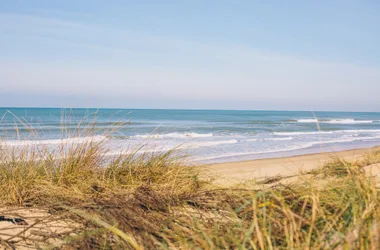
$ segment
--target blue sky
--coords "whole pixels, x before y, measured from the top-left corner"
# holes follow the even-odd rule
[[[0,8],[0,106],[90,107],[141,108],[253,109],[380,111],[380,28],[380,1],[148,1],[49,1],[2,1]]]

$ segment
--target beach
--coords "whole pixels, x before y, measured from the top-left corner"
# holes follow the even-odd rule
[[[236,249],[240,250],[333,249],[380,249],[380,49],[380,1],[168,1],[17,1],[2,1],[0,9],[0,145],[0,250],[71,249],[128,249],[139,250]]]
[[[347,150],[335,152],[328,152],[300,155],[288,157],[271,158],[254,160],[249,161],[231,162],[213,164],[205,166],[210,175],[215,176],[216,180],[213,182],[221,185],[229,186],[242,183],[252,180],[258,181],[277,176],[294,176],[302,172],[306,172],[321,166],[327,162],[336,159],[346,160],[352,162],[360,159],[367,155],[380,149],[379,145],[378,147],[359,149]],[[375,175],[379,174],[379,166],[373,169]]]
[[[61,109],[0,109],[3,118],[0,125],[0,248],[13,249],[59,248],[67,246],[71,249],[168,249],[194,249],[272,249],[279,247],[285,249],[328,249],[333,245],[355,249],[362,244],[378,249],[380,211],[378,210],[380,181],[380,113],[320,112],[320,119],[309,119],[309,112],[154,110],[95,110],[74,109],[70,115],[61,117]],[[92,112],[97,115],[96,120],[91,117]],[[126,114],[134,118],[130,123]],[[264,240],[263,235],[271,240]]]

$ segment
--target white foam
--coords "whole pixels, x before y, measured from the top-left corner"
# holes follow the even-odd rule
[[[148,153],[163,152],[173,150],[179,150],[194,149],[206,147],[210,147],[219,145],[228,144],[235,144],[239,141],[232,139],[234,140],[212,141],[203,142],[189,143],[185,143],[181,145],[176,144],[163,146],[164,145],[152,145],[145,147],[140,148],[137,153]],[[134,153],[136,151],[133,149],[128,149],[124,150],[118,149],[116,151],[108,152],[104,155],[110,156],[128,154]]]
[[[265,141],[286,141],[293,140],[293,137],[284,137],[280,138],[255,138],[244,140],[247,142]]]
[[[105,140],[106,138],[105,136],[97,135],[99,136],[85,137],[75,137],[62,139],[44,140],[10,140],[0,141],[0,145],[5,146],[10,146],[14,147],[19,146],[43,145],[72,144],[79,144],[89,142],[100,142]]]
[[[349,133],[380,133],[380,130],[378,129],[374,129],[370,130],[345,130],[327,131],[322,131],[304,132],[274,132],[275,135],[284,136],[304,135],[311,135],[326,134],[330,134]]]
[[[333,119],[335,120],[324,121],[320,121],[320,123],[335,124],[366,124],[373,123],[373,121],[371,120],[362,120],[346,119]]]
[[[211,133],[206,134],[192,133],[169,133],[167,134],[150,134],[138,135],[132,136],[132,138],[151,139],[172,138],[198,138],[211,137],[214,135]]]
[[[269,138],[263,139],[266,141],[286,141],[293,140],[293,137],[284,137],[282,138]]]
[[[274,135],[282,136],[286,136],[303,135],[310,135],[327,134],[332,134],[336,131],[317,131],[313,132],[274,132]]]
[[[264,150],[260,151],[242,152],[238,152],[226,154],[201,157],[194,159],[196,161],[202,161],[216,159],[221,158],[232,157],[248,155],[266,154],[273,153],[277,153],[290,151],[304,149],[310,148],[317,145],[330,144],[338,143],[351,142],[359,140],[364,140],[369,138],[365,137],[358,137],[356,138],[350,138],[333,140],[323,141],[306,142],[306,143],[289,146],[281,148]]]
[[[244,141],[249,142],[255,142],[260,140],[261,139],[253,138],[251,139],[247,139]]]
[[[234,144],[238,143],[238,141],[234,139],[230,139],[232,140],[214,141],[201,142],[191,143],[187,143],[182,146],[184,148],[194,148],[209,147],[218,145],[229,144]]]
[[[309,143],[310,145],[310,147],[315,145],[324,144],[342,143],[345,142],[351,142],[355,141],[368,139],[368,137],[350,137],[352,138],[338,139],[334,140],[322,141],[313,142]]]
[[[314,145],[308,144],[307,145],[301,146],[300,145],[286,148],[269,150],[256,151],[246,152],[242,152],[236,153],[238,152],[233,153],[218,155],[209,156],[196,158],[193,160],[198,161],[210,160],[220,158],[232,157],[248,155],[253,155],[271,153],[275,153],[279,152],[290,151],[299,149],[306,148],[313,146]]]
[[[300,119],[298,120],[297,121],[297,122],[302,123],[317,123],[318,121],[318,119]]]
[[[298,119],[297,122],[300,123],[313,123],[332,124],[367,124],[375,122],[377,122],[378,121],[368,120],[364,120],[346,119],[334,119],[328,120],[310,119]]]

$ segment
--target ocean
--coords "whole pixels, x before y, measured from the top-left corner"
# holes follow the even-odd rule
[[[380,145],[380,113],[348,112],[269,111],[202,110],[104,109],[68,109],[46,108],[0,108],[0,144],[5,144],[12,147],[41,144],[53,147],[63,142],[80,143],[87,140],[104,140],[111,153],[128,152],[143,145],[142,151],[157,152],[178,148],[188,153],[194,162],[208,163],[226,162],[277,157],[369,147]],[[86,133],[80,134],[73,132],[80,122],[80,128],[96,128],[90,138]],[[111,131],[110,135],[105,138],[104,131]],[[92,123],[96,115],[96,123]]]

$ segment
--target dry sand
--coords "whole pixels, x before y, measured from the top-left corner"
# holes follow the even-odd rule
[[[22,207],[0,207],[0,216],[9,219],[20,218],[26,223],[20,224],[14,223],[7,221],[0,221],[0,250],[7,249],[5,250],[12,249],[24,250],[35,249],[44,249],[43,246],[52,245],[60,246],[63,237],[69,235],[73,236],[76,235],[77,230],[81,228],[81,225],[63,216],[55,216],[49,213],[47,209],[42,209]]]
[[[372,151],[380,149],[380,147],[373,147],[375,148],[358,149],[329,153],[321,153],[279,158],[262,159],[249,161],[234,162],[214,164],[207,166],[210,171],[210,176],[216,176],[215,184],[228,185],[232,185],[255,179],[259,181],[269,177],[279,176],[277,175],[286,176],[296,175],[302,171],[308,171],[321,165],[335,157],[348,160],[355,160]],[[378,169],[377,165],[371,170],[377,173]]]

